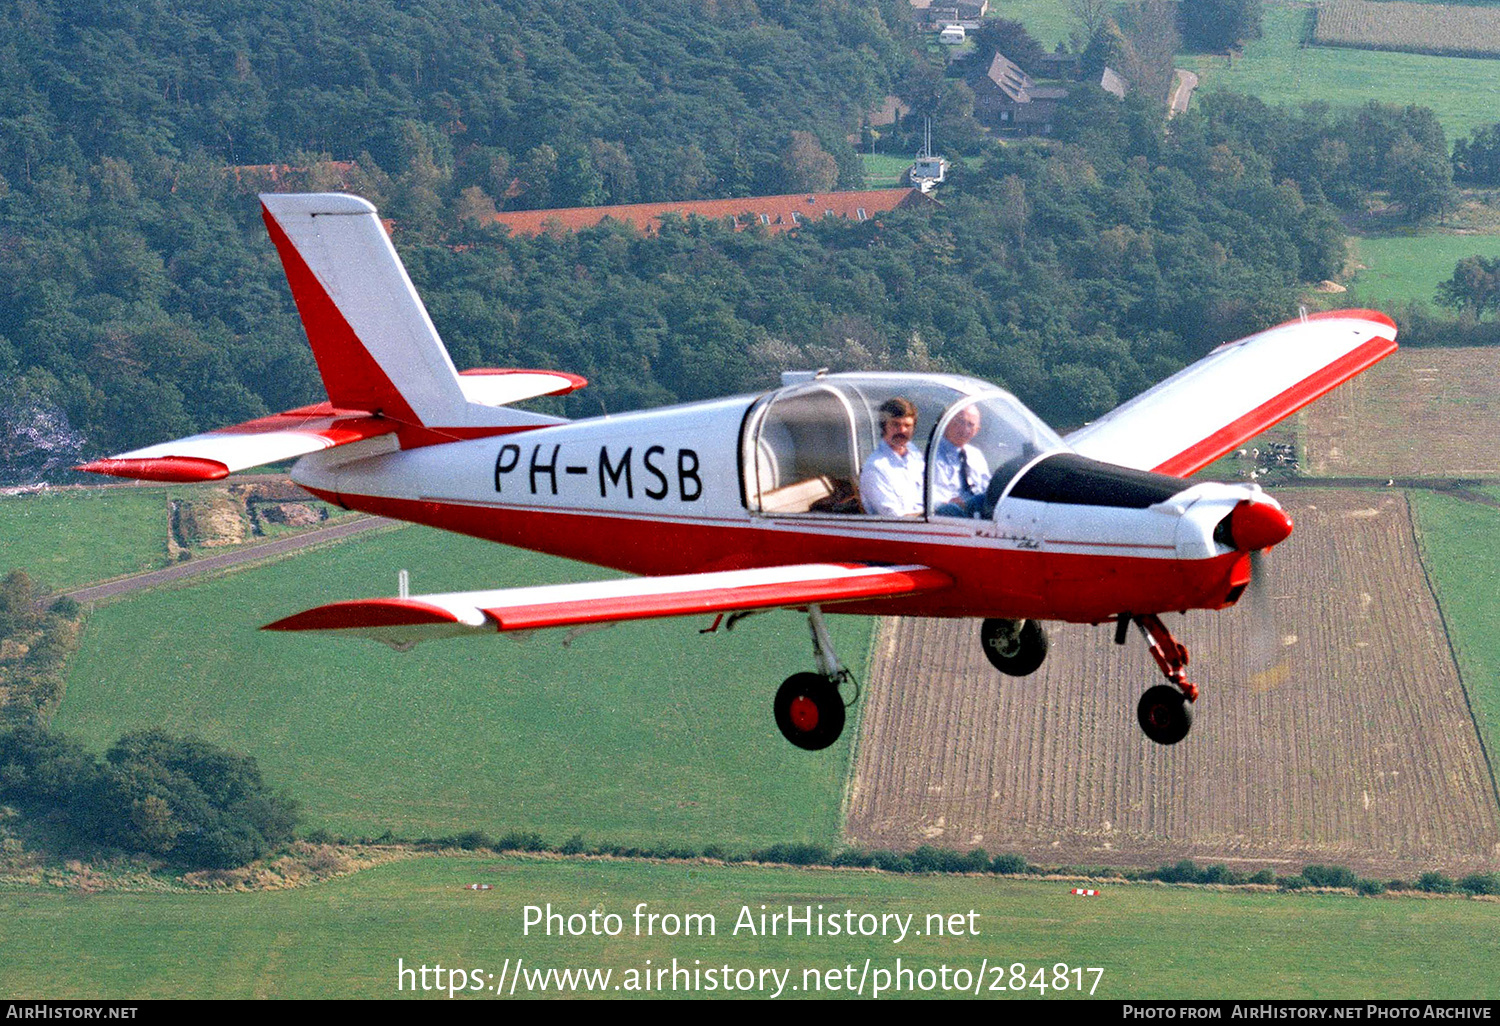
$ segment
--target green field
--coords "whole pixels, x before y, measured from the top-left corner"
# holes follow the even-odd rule
[[[597,578],[594,568],[412,526],[176,589],[156,591],[95,610],[73,662],[56,726],[101,750],[123,731],[157,723],[253,754],[274,786],[287,787],[304,804],[306,825],[354,836],[422,836],[467,831],[537,830],[556,843],[580,831],[588,841],[744,846],[786,841],[836,842],[852,725],[839,745],[820,754],[796,750],[778,734],[771,716],[771,697],[782,679],[813,664],[805,618],[786,611],[750,618],[730,632],[699,636],[707,617],[629,624],[583,634],[564,647],[565,632],[438,641],[401,654],[369,641],[260,632],[256,627],[324,601],[395,593],[397,569],[408,568],[414,593]],[[862,676],[874,621],[861,617],[834,617],[832,623],[841,655]]]
[[[1021,22],[1030,34],[1048,50],[1053,50],[1059,43],[1068,42],[1070,33],[1077,30],[1077,23],[1070,14],[1065,0],[1009,0],[1002,4],[992,4],[989,13],[990,17],[1000,17]]]
[[[1500,235],[1421,234],[1354,238],[1354,254],[1358,262],[1366,266],[1349,284],[1351,298],[1363,305],[1381,309],[1393,309],[1413,301],[1432,304],[1438,284],[1451,278],[1458,260],[1471,256],[1500,257]]]
[[[113,487],[51,491],[38,494],[0,498],[0,550],[3,560],[0,573],[22,567],[47,588],[55,591],[164,566],[167,561],[167,492],[163,487]]]
[[[904,177],[913,162],[914,157],[882,154],[864,154],[862,158],[866,177],[866,186],[872,189],[900,187],[909,184]]]
[[[1429,492],[1411,492],[1421,538],[1424,562],[1438,594],[1442,611],[1457,657],[1466,689],[1492,761],[1500,756],[1500,604],[1496,600],[1500,584],[1500,508]]]
[[[1177,63],[1199,73],[1202,89],[1231,91],[1255,95],[1272,104],[1296,104],[1319,99],[1335,105],[1358,105],[1373,100],[1400,105],[1417,104],[1433,108],[1451,141],[1475,128],[1496,123],[1500,88],[1500,61],[1300,46],[1309,10],[1304,4],[1268,3],[1265,9],[1262,39],[1248,43],[1231,69],[1223,56],[1184,56]]]
[[[1478,901],[1229,892],[1154,886],[1107,886],[1100,898],[1073,897],[1064,882],[584,860],[477,858],[420,858],[295,891],[200,894],[79,894],[23,890],[0,894],[0,989],[10,995],[88,998],[397,997],[397,958],[407,966],[435,965],[500,975],[507,959],[523,959],[531,969],[610,968],[610,995],[628,971],[669,966],[790,971],[784,996],[803,996],[804,970],[852,970],[856,985],[868,957],[873,970],[960,968],[980,977],[981,997],[1069,997],[1077,991],[989,992],[990,984],[1008,985],[1018,961],[1051,982],[1055,965],[1104,969],[1093,996],[1101,998],[1495,998],[1494,966],[1500,963],[1500,904]],[[929,914],[959,914],[963,936],[804,937],[733,935],[742,906],[784,911],[787,905],[816,911],[911,915],[910,927],[923,931]],[[624,931],[616,938],[523,936],[523,907],[550,903],[558,913],[619,913]],[[713,914],[717,932],[701,937],[634,936],[633,911],[640,901],[648,912]],[[492,883],[492,891],[467,891],[469,883]],[[1097,977],[1082,973],[1086,989]]]

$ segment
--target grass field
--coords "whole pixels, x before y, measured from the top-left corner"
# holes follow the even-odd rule
[[[1500,95],[1500,61],[1300,46],[1308,15],[1307,5],[1273,1],[1265,6],[1262,39],[1250,43],[1231,69],[1223,56],[1183,56],[1177,63],[1198,73],[1204,89],[1249,93],[1274,104],[1295,104],[1318,99],[1336,105],[1358,105],[1373,100],[1399,105],[1418,104],[1434,109],[1450,140],[1497,120],[1496,97]]]
[[[1360,304],[1389,312],[1412,301],[1432,304],[1438,284],[1453,277],[1455,264],[1465,257],[1480,255],[1489,258],[1500,257],[1500,235],[1458,235],[1444,234],[1354,237],[1354,256],[1364,267],[1349,285],[1351,297]]]
[[[411,570],[413,592],[593,579],[596,569],[412,526],[175,590],[158,591],[95,610],[73,664],[56,726],[101,749],[125,730],[155,724],[231,746],[257,757],[268,779],[303,801],[307,825],[358,836],[443,834],[467,830],[535,830],[558,842],[579,831],[590,841],[741,846],[786,841],[835,842],[852,726],[837,747],[816,755],[795,749],[781,738],[771,718],[771,699],[782,678],[812,665],[805,618],[786,612],[751,618],[730,632],[699,636],[707,618],[629,624],[581,635],[564,648],[564,633],[441,641],[399,654],[372,642],[259,632],[258,626],[323,601],[394,593],[398,568]],[[872,621],[856,617],[833,617],[836,642],[847,663],[863,675]]]
[[[0,550],[3,560],[0,573],[22,567],[50,590],[63,590],[90,582],[161,567],[167,563],[167,496],[164,488],[106,488],[65,490],[30,495],[0,498]]]
[[[813,980],[802,971],[853,968],[852,988],[869,958],[872,970],[949,968],[977,976],[983,998],[1024,995],[987,989],[1010,984],[1017,961],[1051,981],[1055,965],[1103,968],[1094,998],[1492,998],[1498,993],[1492,969],[1500,960],[1500,904],[1478,901],[1229,892],[1150,886],[1114,886],[1095,899],[1073,897],[1068,882],[961,877],[898,877],[865,873],[576,860],[477,858],[424,858],[386,866],[305,890],[193,895],[16,891],[0,894],[0,991],[57,998],[385,998],[397,995],[397,962],[491,973],[494,988],[508,959],[523,959],[528,969],[606,968],[612,997],[630,970],[679,966],[790,971],[783,996],[803,996]],[[836,937],[734,936],[741,907],[784,911],[789,904],[800,910],[910,915],[912,929],[923,931],[930,913],[959,914],[978,936]],[[549,904],[564,915],[596,909],[623,916],[618,938],[523,936],[523,907]],[[651,913],[712,913],[716,935],[676,939],[634,935],[632,911],[642,901]],[[1056,998],[1077,994],[1031,989],[1025,996]],[[491,891],[467,891],[469,883],[492,883]]]
[[[913,156],[893,155],[881,153],[876,155],[864,154],[863,159],[867,187],[872,189],[900,187],[907,184],[904,175],[913,162]]]
[[[1053,50],[1059,43],[1068,42],[1070,32],[1075,31],[1077,24],[1070,14],[1065,0],[1008,0],[1002,4],[990,6],[990,17],[1000,17],[1021,22],[1032,36],[1048,50]]]
[[[1495,599],[1500,590],[1500,508],[1429,492],[1416,492],[1413,497],[1425,562],[1436,589],[1476,718],[1485,737],[1491,760],[1500,759],[1500,606]]]

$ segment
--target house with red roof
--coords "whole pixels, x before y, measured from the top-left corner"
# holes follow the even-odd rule
[[[672,215],[684,219],[694,216],[717,221],[731,221],[736,231],[758,224],[770,232],[792,231],[801,225],[831,217],[861,222],[891,210],[907,208],[933,201],[914,188],[887,189],[822,193],[808,193],[728,199],[500,212],[494,215],[494,222],[508,227],[515,234],[533,236],[551,231],[574,232],[598,225],[608,218],[631,225],[646,235],[659,232],[664,216]]]

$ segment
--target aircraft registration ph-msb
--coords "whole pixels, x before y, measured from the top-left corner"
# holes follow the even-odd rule
[[[367,636],[401,648],[430,638],[694,614],[740,615],[775,607],[807,611],[817,671],[793,675],[776,692],[774,714],[783,735],[804,749],[826,748],[843,730],[847,674],[824,628],[823,611],[976,618],[985,655],[1003,673],[1025,676],[1040,667],[1048,647],[1041,621],[1113,622],[1118,644],[1137,626],[1167,681],[1144,692],[1137,717],[1151,740],[1170,745],[1187,735],[1198,690],[1186,677],[1188,653],[1160,620],[1161,613],[1233,606],[1251,581],[1251,556],[1284,540],[1293,526],[1278,504],[1256,485],[1184,481],[1186,477],[1395,350],[1396,325],[1384,314],[1357,309],[1314,314],[1220,346],[1198,362],[1063,439],[1007,392],[975,378],[940,374],[789,372],[771,392],[575,421],[515,409],[510,403],[582,388],[584,379],[552,370],[456,370],[370,203],[344,194],[262,196],[264,220],[284,265],[329,401],[89,463],[81,469],[156,481],[212,480],[241,469],[296,457],[292,479],[329,503],[641,574],[627,580],[339,601],[284,618],[267,629]],[[875,455],[896,452],[906,461],[911,509],[885,509],[870,495]],[[972,495],[940,494],[958,472]]]

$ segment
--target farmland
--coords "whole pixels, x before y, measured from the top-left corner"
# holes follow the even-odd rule
[[[1500,61],[1385,52],[1379,54],[1335,48],[1302,46],[1310,8],[1300,3],[1276,2],[1266,4],[1262,38],[1245,44],[1243,56],[1231,61],[1220,55],[1182,56],[1177,63],[1199,74],[1203,89],[1232,91],[1257,96],[1269,103],[1295,106],[1313,99],[1335,105],[1360,105],[1372,100],[1397,105],[1419,104],[1433,109],[1450,139],[1496,122],[1494,97],[1500,94]]]
[[[853,777],[847,831],[856,844],[904,847],[925,843],[1019,851],[1038,862],[1148,865],[1184,856],[1282,870],[1309,862],[1339,862],[1369,873],[1402,874],[1436,866],[1491,868],[1500,863],[1500,809],[1432,594],[1424,582],[1405,497],[1395,492],[1319,490],[1279,492],[1300,529],[1266,561],[1272,620],[1283,643],[1278,664],[1262,672],[1252,651],[1252,613],[1244,609],[1168,623],[1193,654],[1192,677],[1203,689],[1189,741],[1163,750],[1143,738],[1134,723],[1135,700],[1159,675],[1137,638],[1121,650],[1110,644],[1109,627],[1054,626],[1049,661],[1034,677],[1010,680],[996,675],[978,650],[972,624],[904,619],[890,622],[877,642],[866,726]]]
[[[599,570],[413,527],[175,589],[156,591],[96,609],[72,665],[56,726],[101,750],[126,730],[149,724],[202,737],[255,755],[267,777],[302,800],[308,825],[357,836],[445,834],[473,830],[536,830],[555,842],[579,832],[592,842],[745,845],[835,839],[849,742],[814,759],[784,743],[771,720],[771,697],[782,678],[807,666],[812,656],[804,619],[790,612],[751,618],[732,631],[699,637],[697,619],[627,624],[566,639],[564,633],[437,642],[400,654],[368,641],[276,635],[255,630],[259,625],[327,599],[393,593],[397,568],[410,568],[414,591],[593,578]],[[841,654],[860,673],[864,664],[872,621],[838,616],[832,623]]]
[[[1400,0],[1329,0],[1318,5],[1313,41],[1319,45],[1457,56],[1480,57],[1500,57],[1500,10],[1481,6],[1404,2]]]
[[[1500,450],[1494,443],[1494,425],[1500,421],[1500,350],[1484,348],[1410,348],[1401,350],[1309,408],[1306,414],[1307,471],[1315,475],[1385,478],[1422,477],[1439,478],[1500,476]]]
[[[1406,898],[1358,899],[1336,894],[1262,894],[1153,886],[1109,886],[1098,899],[1073,898],[1067,882],[943,876],[899,877],[880,874],[685,864],[474,857],[411,859],[303,890],[192,895],[15,891],[0,893],[0,944],[7,953],[0,977],[4,991],[53,997],[384,998],[397,995],[396,961],[500,973],[507,959],[523,958],[532,968],[606,968],[616,974],[671,963],[792,971],[785,994],[805,994],[803,969],[829,970],[870,959],[876,968],[953,966],[977,973],[983,964],[1098,966],[1104,970],[1095,998],[1494,998],[1493,966],[1500,960],[1500,906],[1492,902]],[[977,936],[888,938],[762,937],[731,933],[742,905],[912,915],[919,931],[930,913],[974,912]],[[631,926],[618,938],[522,936],[522,906],[551,903],[555,910],[618,912],[627,924],[641,900],[653,911],[713,914],[717,932],[701,938],[635,937]],[[489,892],[465,889],[475,882],[493,885]]]

